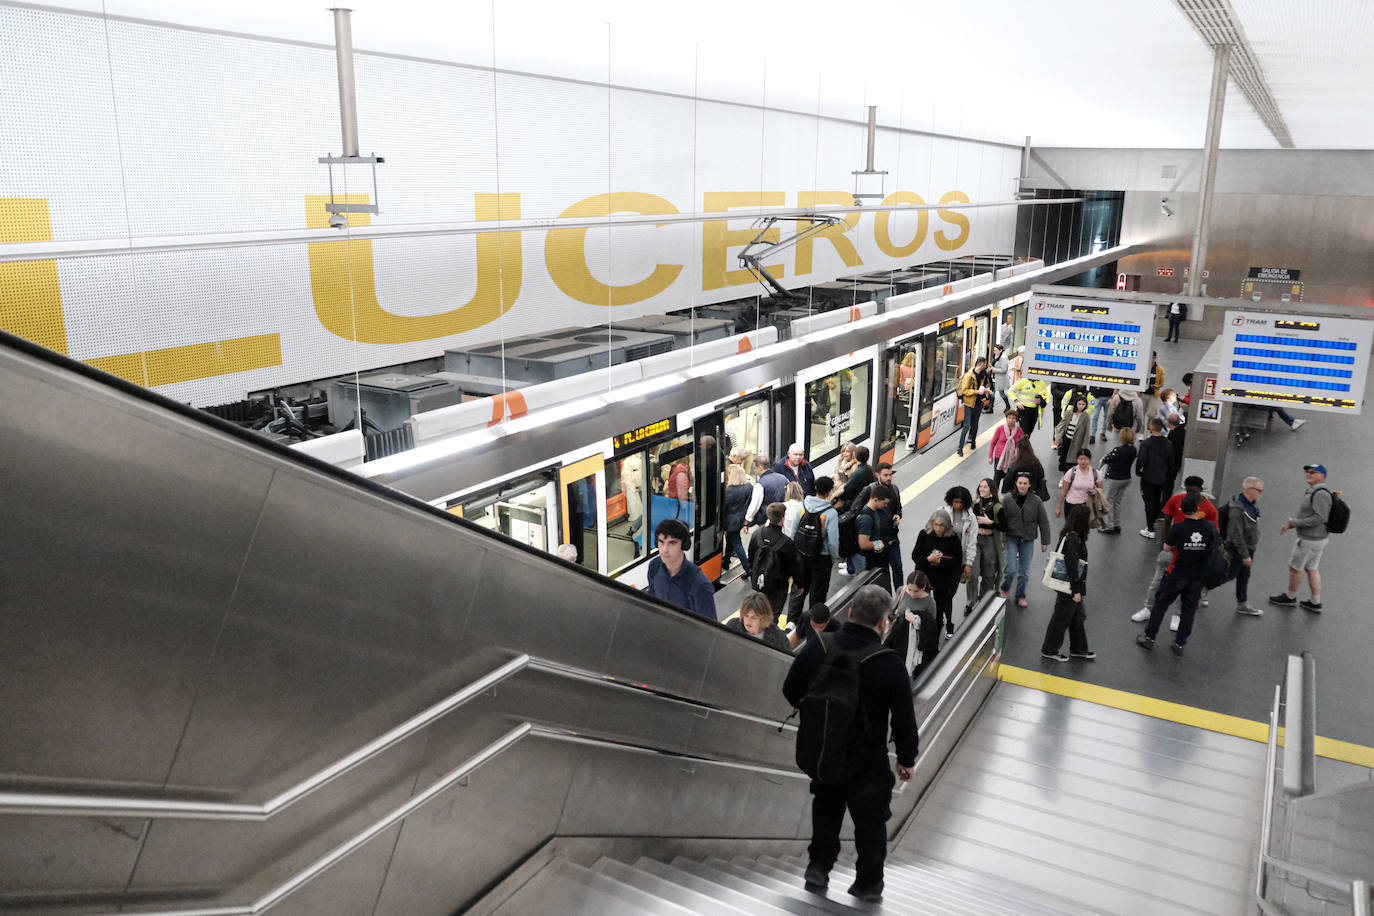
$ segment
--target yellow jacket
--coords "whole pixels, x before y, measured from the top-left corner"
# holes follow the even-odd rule
[[[959,396],[966,407],[974,407],[979,395],[979,389],[986,386],[979,382],[975,373],[971,370],[962,377],[958,389]]]
[[[1042,399],[1044,403],[1038,405],[1043,410],[1044,404],[1049,403],[1051,396],[1048,386],[1041,380],[1028,377],[1022,377],[1009,389],[1009,396],[1021,407],[1030,407],[1037,406],[1037,398]]]

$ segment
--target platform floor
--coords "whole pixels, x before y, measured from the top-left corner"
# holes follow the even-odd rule
[[[1374,420],[1294,411],[1308,423],[1296,433],[1277,421],[1231,453],[1222,485],[1208,481],[1208,490],[1228,499],[1248,474],[1263,477],[1262,534],[1250,587],[1250,603],[1265,610],[1260,618],[1235,615],[1234,587],[1229,583],[1213,595],[1209,606],[1201,609],[1185,657],[1174,657],[1163,640],[1153,653],[1143,652],[1133,641],[1144,626],[1128,619],[1142,604],[1158,543],[1137,536],[1145,517],[1137,485],[1128,490],[1121,536],[1091,535],[1087,631],[1098,660],[1053,663],[1040,658],[1040,645],[1053,603],[1052,594],[1038,584],[1043,560],[1039,552],[1029,591],[1030,607],[1009,610],[1005,658],[1008,664],[1257,721],[1266,721],[1275,685],[1281,681],[1287,655],[1309,650],[1317,659],[1317,734],[1374,748],[1374,665],[1368,664],[1367,647],[1374,638],[1370,596],[1374,589],[1374,556],[1367,546],[1374,530],[1362,507],[1370,505],[1374,489],[1357,478],[1358,469],[1374,466]],[[1305,486],[1302,465],[1321,462],[1329,468],[1328,483],[1345,494],[1355,511],[1350,533],[1333,536],[1323,558],[1323,614],[1272,607],[1264,599],[1286,586],[1287,562],[1294,536],[1277,530],[1295,509]],[[915,537],[950,485],[974,486],[990,469],[985,445],[961,460],[954,457],[957,433],[923,453],[904,457],[896,465],[896,481],[903,492],[902,550],[908,570]],[[1178,344],[1159,344],[1167,385],[1181,387],[1180,376],[1195,367],[1209,342],[1186,339]],[[739,581],[719,593],[722,620],[737,606],[747,586]],[[1032,438],[1039,455],[1050,455],[1050,432],[1043,424]],[[986,442],[995,415],[985,415],[981,439]],[[1060,526],[1050,510],[1055,538]],[[845,582],[836,575],[832,588]]]

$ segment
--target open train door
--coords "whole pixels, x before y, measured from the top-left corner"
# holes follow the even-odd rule
[[[605,572],[601,559],[605,552],[606,521],[604,495],[605,481],[605,460],[603,454],[596,454],[558,468],[558,481],[562,544],[572,544],[577,551],[577,562],[588,569]]]
[[[721,530],[721,513],[723,505],[723,477],[728,458],[724,443],[724,414],[718,410],[696,419],[693,424],[693,438],[697,446],[696,491],[695,495],[696,511],[693,551],[696,564],[713,583],[720,578],[723,537]]]

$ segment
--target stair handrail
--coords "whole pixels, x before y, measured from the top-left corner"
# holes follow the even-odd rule
[[[652,696],[705,711],[782,730],[795,731],[797,726],[772,718],[678,694],[667,689],[522,653],[461,687],[454,692],[349,753],[266,800],[258,803],[228,803],[189,798],[13,791],[0,792],[0,814],[47,816],[147,817],[194,820],[265,821],[510,678],[526,670],[539,671],[561,677]]]

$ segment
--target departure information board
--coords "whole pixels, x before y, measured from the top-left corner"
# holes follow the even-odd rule
[[[1226,401],[1267,406],[1293,407],[1350,415],[1361,413],[1374,328],[1374,321],[1261,312],[1227,311],[1218,371],[1218,399]]]
[[[1022,373],[1050,381],[1081,381],[1090,385],[1143,390],[1147,387],[1153,340],[1154,306],[1148,303],[1053,297],[1033,295],[1029,306]]]

